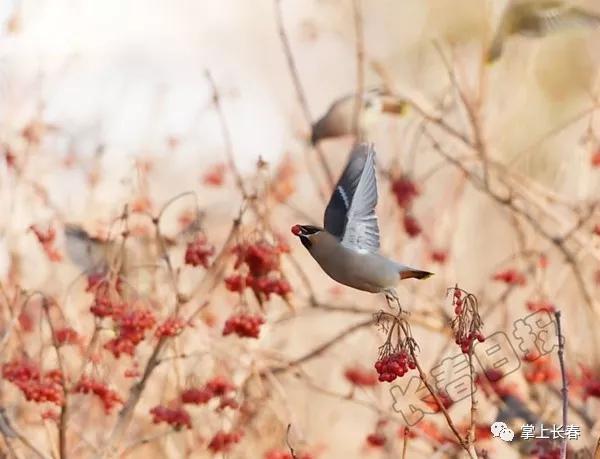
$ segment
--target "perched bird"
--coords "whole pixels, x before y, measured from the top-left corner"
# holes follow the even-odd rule
[[[486,57],[488,62],[493,62],[501,56],[504,43],[511,35],[519,35],[533,37],[540,37],[569,28],[600,26],[600,15],[585,10],[560,0],[514,0],[506,7]]]
[[[314,146],[322,139],[339,137],[352,134],[356,99],[355,94],[348,94],[334,101],[324,115],[316,122],[312,126],[311,142]],[[383,112],[387,113],[402,114],[406,106],[406,102],[390,95],[385,91],[379,88],[375,88],[363,92],[362,99],[362,117],[360,129],[363,129],[372,123],[379,113]]]
[[[372,145],[363,144],[356,145],[352,151],[347,165],[332,194],[324,215],[324,228],[308,225],[294,225],[291,230],[321,267],[330,277],[340,283],[357,289],[374,293],[384,292],[388,300],[392,299],[397,300],[395,288],[399,280],[411,278],[423,279],[429,277],[432,273],[412,268],[387,258],[379,253],[379,231],[375,208],[378,200],[375,166],[375,153]]]

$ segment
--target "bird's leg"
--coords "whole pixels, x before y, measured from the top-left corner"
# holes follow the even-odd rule
[[[384,292],[388,306],[392,309],[394,309],[394,303],[396,307],[397,306],[399,314],[401,314],[404,312],[401,305],[399,298],[395,289],[394,288],[390,288],[385,290],[384,291]]]

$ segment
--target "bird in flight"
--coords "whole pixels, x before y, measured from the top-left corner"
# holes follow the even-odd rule
[[[399,304],[395,288],[399,280],[411,278],[422,279],[430,277],[432,273],[403,265],[380,254],[379,231],[375,209],[378,198],[375,167],[375,152],[373,146],[363,143],[354,147],[347,164],[335,188],[325,211],[323,228],[310,225],[294,225],[291,230],[321,267],[330,277],[341,284],[372,293],[384,293],[388,301],[394,300]]]
[[[356,99],[355,94],[348,94],[335,100],[330,106],[325,114],[317,121],[312,125],[311,142],[314,145],[318,144],[321,140],[335,138],[353,134],[353,121]],[[373,88],[363,92],[361,97],[363,116],[359,128],[363,130],[374,123],[380,113],[384,113],[398,115],[402,115],[406,108],[406,102],[403,100],[390,94],[386,91],[380,88]]]
[[[493,62],[501,56],[504,43],[510,35],[519,35],[533,37],[541,37],[566,29],[580,27],[600,27],[600,15],[583,9],[560,0],[513,0],[506,8],[485,59],[489,62]]]

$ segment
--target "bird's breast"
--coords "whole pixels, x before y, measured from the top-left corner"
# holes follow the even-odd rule
[[[398,270],[395,263],[378,254],[366,252],[362,253],[345,247],[340,244],[326,251],[316,249],[310,252],[324,271],[332,278],[342,284],[361,290],[375,293],[389,287],[393,287],[398,281]]]

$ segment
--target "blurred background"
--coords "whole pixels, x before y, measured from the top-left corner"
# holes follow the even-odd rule
[[[392,408],[391,384],[368,380],[385,337],[370,320],[371,314],[386,307],[384,298],[342,287],[324,275],[288,229],[294,224],[320,224],[331,188],[323,161],[336,181],[357,136],[376,145],[382,252],[407,264],[437,273],[430,281],[401,283],[399,290],[426,372],[460,350],[450,337],[453,308],[445,290],[456,285],[478,296],[486,336],[500,330],[512,336],[514,322],[533,313],[562,311],[571,394],[570,419],[582,428],[581,440],[569,442],[569,457],[593,457],[599,435],[600,349],[597,339],[600,287],[600,146],[597,120],[600,54],[600,28],[574,26],[536,33],[506,32],[502,55],[491,62],[485,58],[510,9],[509,2],[484,0],[228,0],[216,1],[170,0],[4,0],[0,5],[0,266],[3,296],[2,361],[27,356],[46,368],[57,364],[50,333],[26,292],[41,292],[60,303],[60,319],[78,331],[84,345],[65,353],[85,366],[97,343],[91,339],[100,322],[90,316],[89,264],[90,246],[123,243],[133,254],[135,269],[124,276],[159,318],[169,317],[174,299],[168,274],[139,267],[168,265],[189,314],[206,300],[196,325],[177,338],[171,353],[209,353],[201,362],[182,359],[175,372],[159,366],[122,437],[108,436],[118,421],[116,411],[105,417],[99,405],[73,414],[67,429],[68,457],[100,457],[105,439],[113,439],[121,456],[278,458],[463,457],[441,414],[430,415],[405,435],[406,418]],[[484,436],[492,422],[502,416],[519,434],[526,408],[536,421],[560,423],[560,374],[555,349],[543,363],[528,361],[523,349],[517,352],[522,367],[489,394],[479,387],[477,457],[553,457],[558,444],[506,443]],[[172,406],[180,390],[216,374],[228,374],[238,389],[237,400],[253,409],[193,411],[191,429],[156,430],[147,411],[157,404]],[[263,298],[234,290],[222,280],[236,271],[231,246],[262,241],[290,246],[281,252],[280,277],[289,283],[290,293]],[[2,382],[2,406],[16,428],[48,457],[63,457],[57,437],[62,421],[40,420],[41,406],[26,401],[15,387]],[[133,365],[143,368],[153,350],[150,338],[132,358],[104,357],[100,346],[92,373],[113,386],[125,401],[133,380],[111,377]],[[357,128],[315,140],[312,125],[344,96]],[[241,307],[266,317],[259,340],[221,336],[225,320]],[[216,248],[213,267],[191,269],[185,255],[197,232]],[[559,3],[532,0],[531,4],[561,8],[600,17],[600,4],[595,0]],[[1,424],[6,456],[35,457],[35,453]],[[245,435],[229,449],[207,447],[217,430],[232,431],[239,428]],[[457,426],[467,422],[468,401],[448,406]],[[356,111],[354,94],[371,91]],[[75,237],[64,231],[72,225],[85,232]],[[512,415],[510,394],[520,401]],[[356,371],[369,382],[357,383]]]

